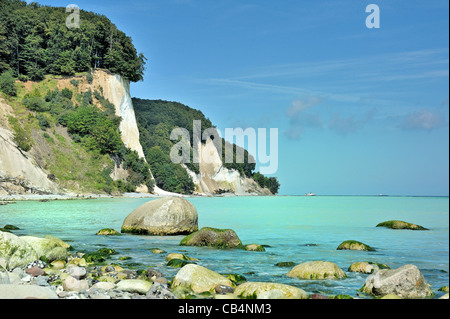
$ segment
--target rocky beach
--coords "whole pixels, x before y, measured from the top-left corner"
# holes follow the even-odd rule
[[[338,294],[333,295],[306,291],[298,286],[277,282],[276,277],[271,281],[251,281],[246,278],[249,269],[242,269],[242,273],[219,273],[205,267],[203,261],[195,256],[167,251],[157,248],[148,248],[147,254],[159,255],[165,260],[164,264],[128,267],[124,264],[130,257],[118,255],[113,239],[110,246],[93,251],[79,251],[69,243],[50,235],[42,237],[14,235],[20,229],[13,225],[4,225],[0,230],[0,299],[208,299],[404,299],[418,299],[431,298],[448,299],[448,287],[431,287],[417,266],[409,264],[393,269],[384,264],[361,261],[348,265],[348,269],[343,269],[332,261],[312,260],[301,263],[281,263],[272,266],[283,270],[284,276],[292,278],[301,283],[310,281],[321,282],[326,285],[330,281],[345,281],[353,272],[366,276],[364,285],[353,296]],[[267,245],[245,244],[232,229],[222,229],[211,227],[198,228],[198,215],[195,207],[185,199],[174,197],[153,200],[139,207],[123,220],[122,234],[114,229],[100,229],[95,236],[112,239],[123,236],[123,232],[147,233],[142,229],[150,229],[160,235],[164,232],[171,234],[178,232],[187,235],[179,242],[180,247],[189,246],[218,251],[240,250],[252,254],[266,254]],[[335,250],[371,251],[372,247],[360,242],[346,240]],[[177,269],[173,276],[162,275],[169,269]],[[433,291],[440,291],[439,296]]]

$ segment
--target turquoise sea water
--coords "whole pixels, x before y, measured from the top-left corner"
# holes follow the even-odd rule
[[[218,250],[207,248],[178,246],[183,236],[160,237],[129,235],[115,237],[95,236],[96,232],[103,228],[113,228],[119,231],[125,217],[140,205],[152,199],[103,199],[41,202],[25,201],[0,207],[0,228],[7,224],[14,224],[22,229],[15,234],[38,236],[52,235],[68,241],[79,251],[91,251],[105,246],[116,249],[120,254],[112,256],[115,262],[125,265],[130,262],[156,267],[169,279],[180,269],[165,267],[165,255],[150,254],[150,248],[161,248],[169,253],[180,252],[199,259],[198,264],[220,273],[241,273],[250,281],[269,281],[297,286],[310,293],[345,294],[355,296],[364,283],[368,275],[347,272],[348,278],[344,280],[306,281],[287,277],[288,268],[274,267],[277,262],[290,261],[298,263],[315,260],[333,261],[345,271],[355,261],[369,261],[387,264],[393,269],[406,264],[417,265],[438,296],[443,295],[436,290],[449,284],[449,197],[374,197],[352,196],[280,196],[276,197],[241,197],[187,198],[196,206],[199,217],[199,227],[231,228],[236,232],[244,244],[260,244],[269,245],[264,252],[249,252],[241,250]],[[425,231],[393,230],[374,226],[381,222],[395,219],[419,224],[431,230]],[[337,251],[338,244],[346,240],[358,240],[376,248],[377,252]],[[120,256],[133,257],[128,261],[117,261]]]

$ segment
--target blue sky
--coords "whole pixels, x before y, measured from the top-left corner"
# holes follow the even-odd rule
[[[201,110],[220,128],[279,128],[279,168],[276,174],[280,181],[282,195],[311,193],[326,194],[449,195],[449,189],[449,15],[448,1],[322,0],[285,0],[279,1],[253,0],[164,0],[96,1],[74,0],[80,8],[105,15],[132,38],[137,49],[149,59],[144,81],[132,85],[132,95],[136,97],[176,101]],[[373,3],[380,7],[380,29],[366,28],[366,6]],[[57,0],[37,2],[57,6],[66,5]]]

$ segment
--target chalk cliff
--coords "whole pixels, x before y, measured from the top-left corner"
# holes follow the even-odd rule
[[[12,194],[28,194],[32,193],[51,194],[68,192],[58,182],[51,178],[52,172],[45,164],[45,158],[52,150],[42,146],[42,130],[32,133],[35,142],[33,147],[28,153],[19,149],[13,140],[13,131],[8,122],[8,116],[16,116],[12,107],[0,98],[0,196]],[[114,105],[116,115],[122,118],[119,128],[122,140],[127,147],[137,152],[140,157],[145,159],[143,148],[140,142],[140,134],[130,93],[130,82],[122,77],[103,70],[96,70],[92,75],[92,80],[88,82],[86,76],[81,76],[70,78],[50,78],[56,82],[56,87],[60,90],[68,88],[80,94],[90,90],[91,92],[100,91],[105,99]],[[185,169],[192,178],[195,185],[196,193],[209,195],[213,195],[221,192],[233,193],[237,195],[271,195],[269,190],[261,187],[252,179],[241,175],[238,171],[229,169],[224,166],[220,156],[212,141],[208,140],[205,144],[199,143],[199,148],[202,158],[199,175],[185,167]],[[110,176],[114,180],[126,180],[128,172],[117,162]],[[154,193],[162,196],[179,194],[167,192],[155,186]],[[34,83],[28,82],[23,85],[27,93],[33,89]],[[147,186],[143,185],[137,188],[137,192],[149,193]],[[56,132],[69,138],[67,132],[61,132],[62,128],[56,128]],[[93,103],[102,109],[101,103],[94,98]],[[73,86],[73,80],[78,81],[79,85]],[[70,188],[76,192],[79,187],[75,186]]]
[[[237,170],[229,169],[224,166],[220,156],[212,140],[208,139],[205,144],[199,142],[198,147],[200,155],[199,174],[191,171],[186,167],[185,167],[188,173],[192,178],[196,187],[196,191],[201,194],[213,195],[220,191],[231,193],[238,195],[272,195],[270,191],[266,188],[262,188],[252,179],[241,175]]]
[[[20,151],[13,139],[13,134],[8,122],[8,117],[13,115],[13,109],[0,97],[0,196],[29,193],[30,194],[46,194],[57,193],[60,191],[58,186],[49,179],[46,172],[39,166],[32,156]]]
[[[91,85],[93,91],[97,87],[103,88],[103,96],[115,106],[116,115],[122,118],[119,128],[122,134],[122,140],[127,147],[137,152],[140,157],[144,158],[144,153],[139,140],[139,131],[137,126],[135,114],[130,93],[130,82],[118,75],[108,73],[102,70],[98,70],[93,73],[93,81]]]
[[[19,149],[13,140],[13,131],[8,122],[8,116],[17,116],[12,108],[6,101],[0,100],[0,196],[11,194],[48,193],[66,192],[48,178],[51,171],[40,167],[45,153],[52,151],[47,149],[42,150],[39,144],[40,135],[34,135],[35,141],[33,148],[27,153]],[[115,106],[115,112],[122,120],[119,127],[122,140],[127,147],[137,152],[140,157],[145,158],[139,139],[139,133],[130,93],[130,82],[122,77],[103,70],[96,70],[92,75],[92,81],[87,81],[85,77],[63,78],[52,78],[56,83],[57,88],[61,90],[65,88],[76,90],[81,94],[87,91],[101,91],[104,97]],[[127,178],[126,172],[121,171],[121,167],[116,167],[111,175],[114,180]],[[18,81],[18,85],[23,85],[26,91],[30,91],[34,86],[33,81],[22,84]],[[137,188],[141,192],[148,192],[148,188],[144,185]],[[79,81],[77,87],[72,84],[73,80]],[[100,103],[94,99],[94,104],[101,108]]]

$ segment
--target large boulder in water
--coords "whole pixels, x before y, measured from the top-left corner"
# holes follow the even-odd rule
[[[287,274],[288,277],[292,277],[302,279],[320,280],[325,279],[341,279],[346,278],[346,275],[342,269],[334,263],[325,261],[310,261],[298,265],[291,269]]]
[[[12,270],[17,267],[24,267],[28,264],[40,258],[37,253],[30,244],[23,240],[19,237],[11,233],[3,232],[0,231],[0,268],[4,267],[8,270]]]
[[[126,217],[120,230],[124,233],[132,233],[157,236],[172,235],[189,234],[198,230],[198,216],[197,211],[193,204],[183,198],[177,197],[167,197],[147,202],[139,207]]]
[[[420,270],[414,265],[406,265],[394,270],[382,269],[369,276],[361,290],[364,293],[376,296],[385,296],[391,294],[404,298],[412,299],[415,298],[426,298],[434,295]]]
[[[234,231],[230,229],[219,229],[208,227],[204,227],[198,231],[185,237],[180,243],[181,246],[204,246],[223,249],[230,248],[238,248],[242,247],[242,242]]]

